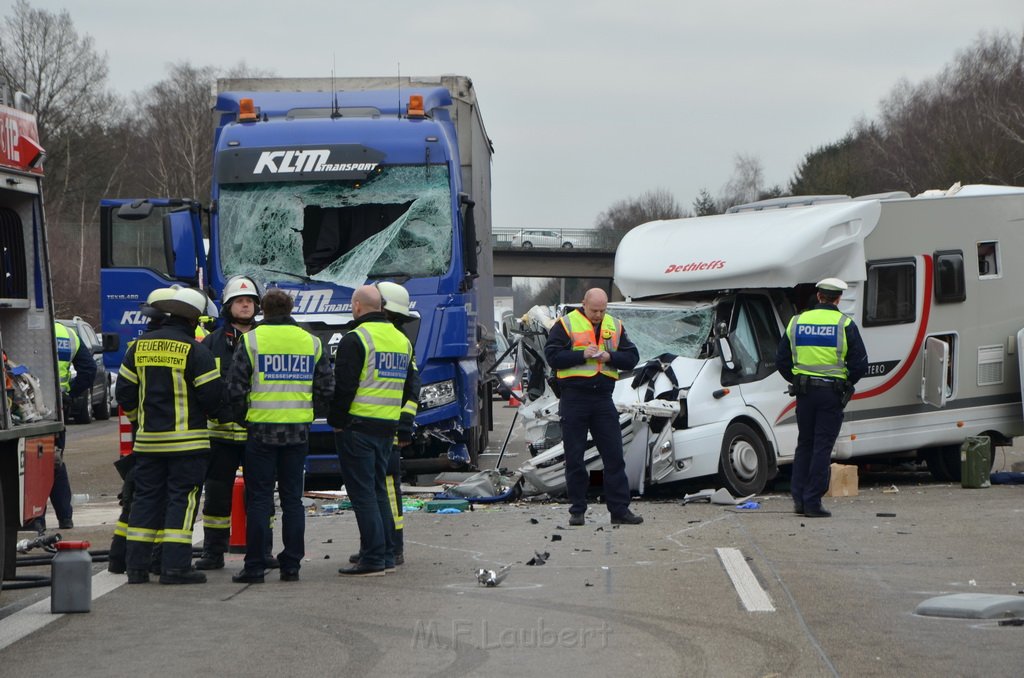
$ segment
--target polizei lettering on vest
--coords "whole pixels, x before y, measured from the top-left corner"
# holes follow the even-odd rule
[[[836,333],[836,326],[824,325],[797,325],[797,336],[821,336],[834,337]]]
[[[384,378],[405,379],[408,371],[409,360],[409,356],[405,354],[387,352],[383,353],[379,352],[376,355],[375,366],[378,376]]]
[[[259,359],[259,371],[263,376],[265,380],[271,380],[308,381],[312,379],[313,369],[313,356],[309,355],[279,354],[260,354]]]
[[[307,173],[358,171],[369,172],[375,170],[379,163],[329,163],[331,153],[329,149],[310,149],[304,150],[263,151],[256,163],[253,174],[260,175],[265,173],[274,174]]]

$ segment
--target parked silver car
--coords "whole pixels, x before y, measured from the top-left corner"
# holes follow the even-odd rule
[[[513,247],[521,247],[525,248],[540,247],[554,247],[571,248],[575,246],[574,242],[571,239],[563,237],[559,231],[551,230],[522,230],[511,237],[511,243]]]

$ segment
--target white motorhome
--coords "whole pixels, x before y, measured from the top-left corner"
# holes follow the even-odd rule
[[[650,388],[621,379],[614,394],[623,416],[624,436],[633,486],[720,474],[725,485],[739,495],[760,492],[780,465],[792,462],[797,435],[795,404],[775,366],[776,348],[791,316],[813,303],[815,281],[836,276],[850,284],[839,306],[859,324],[870,362],[869,374],[859,383],[832,455],[839,460],[902,453],[918,454],[938,478],[959,477],[959,446],[967,436],[988,435],[1000,446],[1024,432],[1017,337],[1024,324],[1024,188],[976,185],[912,196],[902,192],[851,199],[845,196],[780,198],[741,206],[721,216],[651,222],[626,234],[616,253],[615,282],[628,301],[608,307],[624,324],[645,360],[667,353],[677,356],[670,364],[676,384],[660,373]],[[560,449],[552,449],[532,459],[523,470],[528,483],[553,483]],[[648,425],[660,417],[672,419],[671,425],[657,432]],[[593,469],[601,466],[595,449],[586,458]]]

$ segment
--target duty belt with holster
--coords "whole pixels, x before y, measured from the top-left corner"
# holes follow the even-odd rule
[[[825,387],[833,389],[836,394],[840,396],[842,408],[846,406],[854,394],[856,388],[848,380],[832,379],[811,376],[804,374],[800,374],[794,376],[794,382],[789,384],[788,391],[789,395],[794,396],[807,394],[810,388]]]

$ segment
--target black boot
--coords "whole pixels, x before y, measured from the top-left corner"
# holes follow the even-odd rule
[[[131,584],[140,584],[149,582],[149,572],[146,570],[141,570],[127,569],[128,583]]]
[[[170,569],[160,575],[159,581],[161,584],[176,585],[205,583],[207,579],[205,574],[189,567],[188,569]]]
[[[116,534],[112,539],[108,553],[108,571],[114,574],[124,574],[126,571],[126,538]]]
[[[213,570],[222,569],[226,566],[223,553],[212,553],[205,550],[201,557],[195,561],[194,566],[196,570]]]

